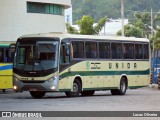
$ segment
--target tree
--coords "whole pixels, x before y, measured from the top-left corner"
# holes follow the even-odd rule
[[[154,39],[154,49],[156,50],[160,50],[160,29],[157,29],[157,31],[155,37],[153,37],[152,42]]]
[[[143,37],[143,33],[141,29],[132,25],[126,25],[124,28],[124,35],[127,37],[136,37],[140,38]],[[121,30],[117,32],[117,35],[121,35]]]
[[[94,27],[93,29],[94,19],[92,17],[88,16],[83,16],[82,19],[77,21],[77,23],[80,29],[80,34],[91,35],[95,34]]]
[[[149,34],[151,33],[151,17],[150,13],[146,12],[142,13],[138,12],[139,13],[135,13],[135,19],[134,23],[131,23],[137,27],[139,27],[143,32],[143,36],[149,38]],[[158,13],[157,13],[153,15],[153,29],[156,30],[158,25],[160,25],[160,14]]]
[[[78,30],[73,27],[68,23],[66,23],[66,28],[68,33],[74,34],[78,34]]]
[[[73,21],[75,24],[77,20],[81,19],[83,15],[88,15],[95,19],[95,22],[98,22],[99,18],[103,17],[101,16],[106,16],[107,14],[108,18],[111,18],[116,19],[121,17],[120,8],[121,10],[121,0],[72,0],[73,14]],[[159,11],[160,9],[160,4],[159,0],[125,0],[124,7],[125,5],[125,17],[126,19],[129,15],[133,15],[133,11],[150,11],[150,8],[153,8],[153,11]],[[130,18],[133,18],[135,16],[130,16]]]
[[[142,30],[143,36],[144,37],[145,37],[149,38],[150,28],[149,27],[151,22],[151,18],[150,14],[146,12],[147,13],[142,13],[138,12],[136,13],[135,14],[135,20],[133,24],[134,26],[140,28]]]
[[[92,35],[99,34],[99,33],[102,29],[104,26],[106,22],[107,20],[108,22],[108,18],[106,17],[101,18],[98,23],[94,26],[94,21],[95,21],[92,17],[88,16],[86,16],[84,15],[81,20],[79,20],[77,21],[77,25],[78,25],[80,29],[79,33],[78,32],[75,28],[70,26],[69,24],[66,24],[66,26],[68,33],[74,34],[78,34],[76,33],[80,34],[87,35]]]

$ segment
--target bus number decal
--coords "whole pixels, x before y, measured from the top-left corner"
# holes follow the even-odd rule
[[[99,65],[102,63],[95,63],[93,62],[89,63],[91,62],[86,62],[86,68],[87,70],[94,69],[101,69],[101,67]]]
[[[99,65],[101,64],[99,63],[91,63],[91,69],[101,69]]]

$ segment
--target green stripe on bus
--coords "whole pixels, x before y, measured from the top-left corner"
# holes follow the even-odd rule
[[[70,76],[80,75],[81,76],[102,76],[109,75],[107,76],[114,75],[120,75],[124,74],[129,75],[149,75],[150,71],[150,69],[146,69],[148,70],[140,71],[80,71],[66,72],[60,75],[60,79]]]
[[[66,91],[71,91],[71,89],[59,89],[60,92],[66,92],[64,91],[68,92]]]

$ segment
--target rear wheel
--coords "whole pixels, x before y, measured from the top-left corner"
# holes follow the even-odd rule
[[[73,91],[65,92],[65,94],[69,97],[78,97],[80,93],[82,87],[80,86],[82,86],[79,80],[77,79],[75,79],[73,83]]]
[[[81,94],[83,96],[93,96],[93,95],[95,91],[82,91]]]
[[[126,94],[127,86],[127,82],[125,78],[123,77],[122,76],[120,83],[120,89],[118,90],[119,89],[113,90],[111,90],[112,95],[125,95]]]
[[[40,98],[44,97],[45,93],[44,91],[30,91],[31,96],[34,98]]]

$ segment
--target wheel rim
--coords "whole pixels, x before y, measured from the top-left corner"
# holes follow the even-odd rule
[[[78,90],[78,85],[75,83],[73,83],[73,92],[77,92]]]

